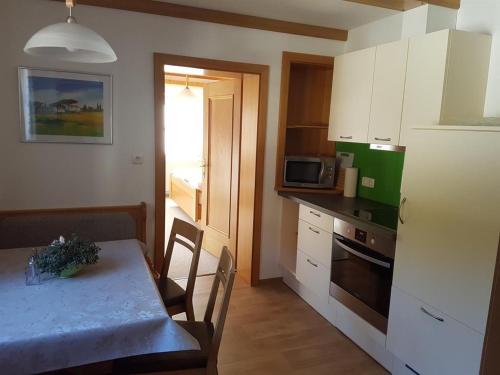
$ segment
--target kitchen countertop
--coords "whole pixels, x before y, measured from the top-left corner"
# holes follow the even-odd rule
[[[304,193],[282,192],[278,192],[279,196],[283,197],[317,210],[324,213],[357,225],[362,229],[366,229],[376,227],[379,231],[394,235],[396,230],[373,223],[368,223],[364,222],[355,216],[348,211],[359,210],[390,209],[397,210],[397,207],[388,205],[362,198],[347,198],[342,195],[328,194]]]

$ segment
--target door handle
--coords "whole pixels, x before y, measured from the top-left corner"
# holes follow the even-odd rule
[[[319,265],[314,263],[309,259],[307,259],[307,262],[313,266],[317,268],[318,266]]]
[[[398,215],[399,220],[401,224],[405,224],[405,220],[407,219],[403,219],[403,210],[406,204],[408,198],[404,197],[401,202],[400,205]]]
[[[374,137],[375,140],[380,141],[388,142],[391,141],[391,138],[382,138]]]
[[[308,229],[313,232],[317,234],[320,234],[320,232],[316,230],[311,227],[308,228]]]
[[[351,139],[354,137],[350,136],[339,136],[340,139]]]
[[[335,244],[343,249],[347,252],[351,254],[367,261],[385,268],[389,269],[391,268],[391,264],[364,254],[360,252],[355,250],[348,246],[342,243],[336,238],[334,238]]]
[[[208,165],[205,159],[203,159],[202,164],[201,162],[200,166],[202,169],[202,178],[204,181],[206,173],[206,168],[207,170]]]
[[[422,312],[436,320],[440,322],[444,322],[444,319],[430,312],[422,306],[420,309]]]
[[[310,213],[311,214],[317,217],[321,217],[321,215],[313,211],[309,211]]]

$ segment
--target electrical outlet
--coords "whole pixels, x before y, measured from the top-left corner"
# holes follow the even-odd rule
[[[374,188],[375,186],[375,179],[368,177],[362,177],[362,186],[364,186],[370,188]]]

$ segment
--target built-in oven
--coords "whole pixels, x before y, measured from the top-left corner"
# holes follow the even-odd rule
[[[333,250],[332,259],[330,295],[382,332],[386,333],[389,310],[393,271],[395,246],[395,235],[374,229],[361,228],[345,221],[335,218],[334,223]]]

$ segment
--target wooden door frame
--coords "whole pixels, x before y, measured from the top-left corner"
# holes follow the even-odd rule
[[[200,69],[225,71],[239,73],[255,74],[260,76],[259,99],[259,108],[257,126],[255,188],[254,218],[253,223],[252,259],[251,285],[256,286],[260,280],[260,260],[262,213],[264,162],[265,138],[267,122],[267,114],[269,79],[269,66],[256,64],[218,60],[160,53],[154,53],[154,86],[155,126],[155,230],[154,253],[154,264],[156,269],[161,269],[165,245],[165,176],[164,127],[165,80],[164,65],[186,66]]]

